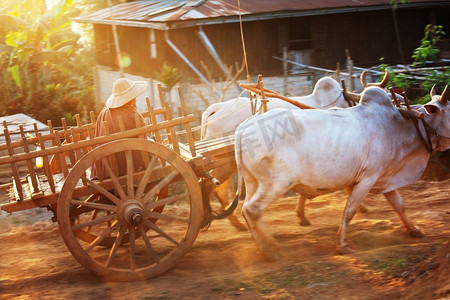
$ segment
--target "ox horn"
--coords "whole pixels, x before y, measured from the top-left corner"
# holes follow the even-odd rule
[[[446,105],[448,100],[450,96],[450,92],[447,85],[446,85],[443,92],[442,92],[439,102],[443,104],[444,105]]]
[[[381,88],[385,88],[389,82],[390,76],[388,69],[386,67],[384,76],[381,82],[377,83],[367,83],[366,80],[366,71],[363,71],[360,76],[360,81],[363,87],[366,88],[370,86],[376,86]]]
[[[351,101],[357,103],[360,101],[361,97],[361,95],[356,93],[348,92],[346,88],[345,81],[343,80],[341,80],[341,84],[343,89],[342,92],[344,96],[344,97],[347,101]]]
[[[437,94],[436,91],[436,84],[434,84],[431,89],[430,91],[430,95],[431,99]]]
[[[383,79],[379,84],[379,87],[384,88],[386,87],[389,81],[390,77],[390,75],[388,70],[386,67],[385,72]]]
[[[363,87],[365,88],[367,87],[366,76],[366,71],[362,71],[362,72],[360,76],[360,81]]]

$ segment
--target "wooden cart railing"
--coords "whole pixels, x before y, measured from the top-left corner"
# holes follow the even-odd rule
[[[8,154],[0,157],[0,165],[10,164],[12,172],[12,185],[7,184],[2,186],[9,194],[9,202],[2,204],[1,209],[7,212],[12,212],[37,207],[44,207],[57,201],[62,184],[76,162],[92,149],[102,144],[119,139],[137,137],[144,138],[151,135],[158,143],[165,144],[178,154],[180,154],[180,137],[176,131],[176,127],[182,127],[184,133],[182,139],[188,143],[183,145],[183,153],[188,152],[190,157],[196,157],[196,152],[190,124],[195,119],[193,115],[188,114],[181,90],[179,92],[182,116],[173,118],[171,106],[164,100],[162,91],[159,85],[161,103],[162,107],[154,109],[147,98],[147,110],[143,114],[147,125],[140,127],[139,122],[135,121],[137,128],[129,130],[124,129],[123,121],[119,122],[120,132],[108,134],[108,127],[104,123],[106,135],[102,136],[95,136],[95,117],[91,111],[90,116],[90,123],[82,124],[80,116],[76,115],[77,126],[71,127],[67,126],[65,119],[62,119],[62,130],[55,130],[52,121],[48,121],[48,133],[38,132],[36,124],[34,128],[34,135],[25,133],[23,126],[19,126],[20,139],[11,141],[11,132],[7,123],[3,122],[3,128],[6,144],[0,144],[0,150]],[[42,161],[42,167],[35,166],[37,159]],[[25,164],[27,168],[19,168],[19,164]],[[158,121],[159,117],[163,121]]]

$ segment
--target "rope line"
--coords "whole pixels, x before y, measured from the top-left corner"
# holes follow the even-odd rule
[[[249,73],[246,50],[244,37],[243,33],[243,29],[241,13],[241,9],[240,0],[237,0],[238,4],[239,19],[240,29],[241,38],[243,50],[245,67],[246,67],[246,71],[247,79],[249,79],[250,78]]]

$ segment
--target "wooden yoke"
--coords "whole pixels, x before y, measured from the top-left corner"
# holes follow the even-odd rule
[[[314,107],[303,104],[299,102],[295,101],[276,92],[266,88],[262,87],[262,90],[258,85],[258,84],[254,85],[250,84],[245,84],[241,83],[240,86],[241,87],[251,92],[258,94],[262,94],[263,91],[265,96],[271,98],[277,98],[285,101],[301,109],[315,109]]]
[[[263,110],[263,114],[264,113],[268,111],[267,102],[269,101],[266,97],[264,89],[264,86],[262,80],[262,74],[258,75],[257,84],[257,86],[261,92],[261,97],[262,97],[261,101]]]

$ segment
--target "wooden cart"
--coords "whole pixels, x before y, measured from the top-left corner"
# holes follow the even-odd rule
[[[0,150],[7,154],[0,157],[0,165],[10,165],[13,174],[12,183],[2,186],[9,194],[9,201],[1,205],[1,209],[7,212],[15,212],[37,207],[46,207],[52,211],[66,245],[78,262],[92,272],[109,280],[126,281],[148,279],[159,275],[172,268],[189,250],[194,242],[201,227],[203,216],[203,205],[199,179],[206,176],[209,171],[222,165],[234,162],[233,139],[227,138],[195,143],[190,124],[195,118],[187,113],[180,88],[179,95],[182,113],[180,117],[172,117],[172,108],[163,98],[160,89],[161,107],[154,109],[147,100],[148,111],[144,113],[148,125],[129,130],[124,129],[123,122],[119,122],[120,132],[95,136],[95,118],[91,112],[89,124],[83,124],[77,115],[77,126],[69,127],[64,123],[62,130],[55,130],[49,121],[49,131],[45,133],[38,132],[37,126],[31,135],[20,126],[20,139],[12,141],[8,124],[3,124],[6,143],[0,145]],[[42,167],[35,167],[38,161],[42,161]]]

